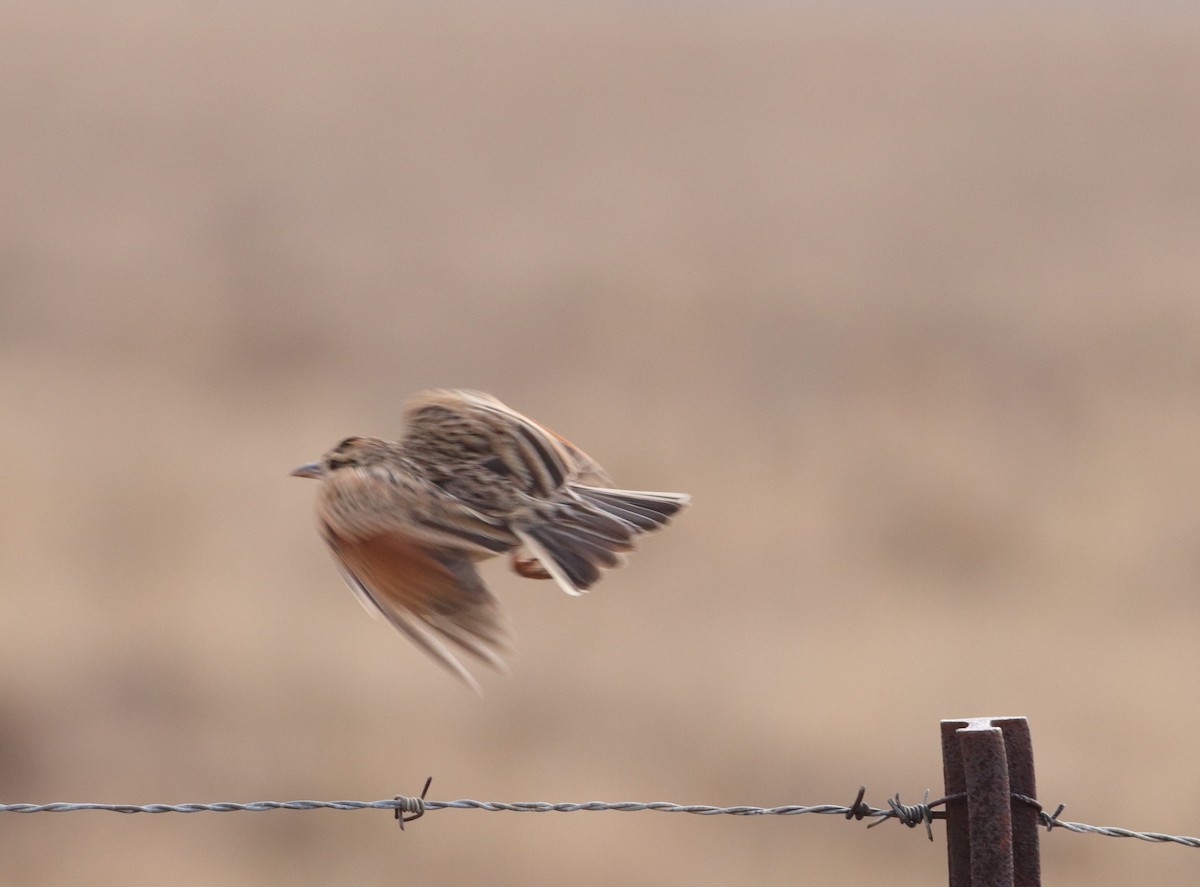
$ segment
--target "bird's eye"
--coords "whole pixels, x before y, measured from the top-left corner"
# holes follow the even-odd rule
[[[327,469],[330,471],[335,471],[341,468],[355,465],[356,461],[353,456],[339,455],[332,455],[327,462]]]

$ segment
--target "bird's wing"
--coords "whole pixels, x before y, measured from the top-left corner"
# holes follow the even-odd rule
[[[369,609],[375,610],[437,661],[478,692],[478,684],[442,641],[447,641],[503,673],[507,669],[499,653],[509,649],[507,623],[497,599],[486,588],[466,551],[447,548],[434,548],[399,531],[383,532],[359,538],[342,533],[329,522],[323,522],[322,531],[346,579]]]
[[[657,529],[688,503],[687,495],[610,489],[610,480],[597,463],[563,437],[482,392],[440,389],[416,393],[405,406],[405,453],[428,472],[443,475],[441,482],[452,485],[458,500],[478,503],[482,510],[499,518],[510,534],[522,543],[514,562],[527,552],[568,594],[580,594],[599,578],[601,569],[620,565],[622,553],[632,549],[635,536]]]
[[[455,454],[471,461],[500,458],[506,473],[518,479],[517,484],[525,494],[546,499],[572,480],[603,485],[609,482],[600,466],[571,442],[485,393],[465,390],[436,389],[417,393],[405,406],[406,439],[417,449],[431,448],[430,442],[446,443],[453,438],[459,445]],[[473,452],[464,439],[478,435],[480,449]]]

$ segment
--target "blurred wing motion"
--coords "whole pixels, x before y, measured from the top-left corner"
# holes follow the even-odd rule
[[[324,522],[322,530],[344,576],[368,609],[378,613],[479,694],[479,685],[442,641],[447,641],[502,672],[508,670],[496,650],[508,650],[506,624],[498,602],[482,582],[470,557],[462,550],[432,548],[395,531],[357,540],[339,534],[330,524]]]

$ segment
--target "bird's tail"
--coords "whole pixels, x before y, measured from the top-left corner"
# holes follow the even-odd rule
[[[524,545],[545,571],[567,594],[580,595],[600,578],[601,569],[621,566],[624,553],[634,549],[634,538],[662,527],[691,500],[687,494],[623,490],[572,484],[568,487],[573,495],[570,500],[561,503],[542,520],[514,529]],[[523,575],[539,575],[522,570]]]

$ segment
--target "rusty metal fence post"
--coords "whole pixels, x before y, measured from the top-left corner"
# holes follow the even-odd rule
[[[946,797],[953,798],[946,805],[949,887],[1040,887],[1040,865],[1037,806],[1014,798],[1014,794],[1033,799],[1037,798],[1030,731],[1026,718],[998,718],[993,717],[941,721],[941,734]]]

